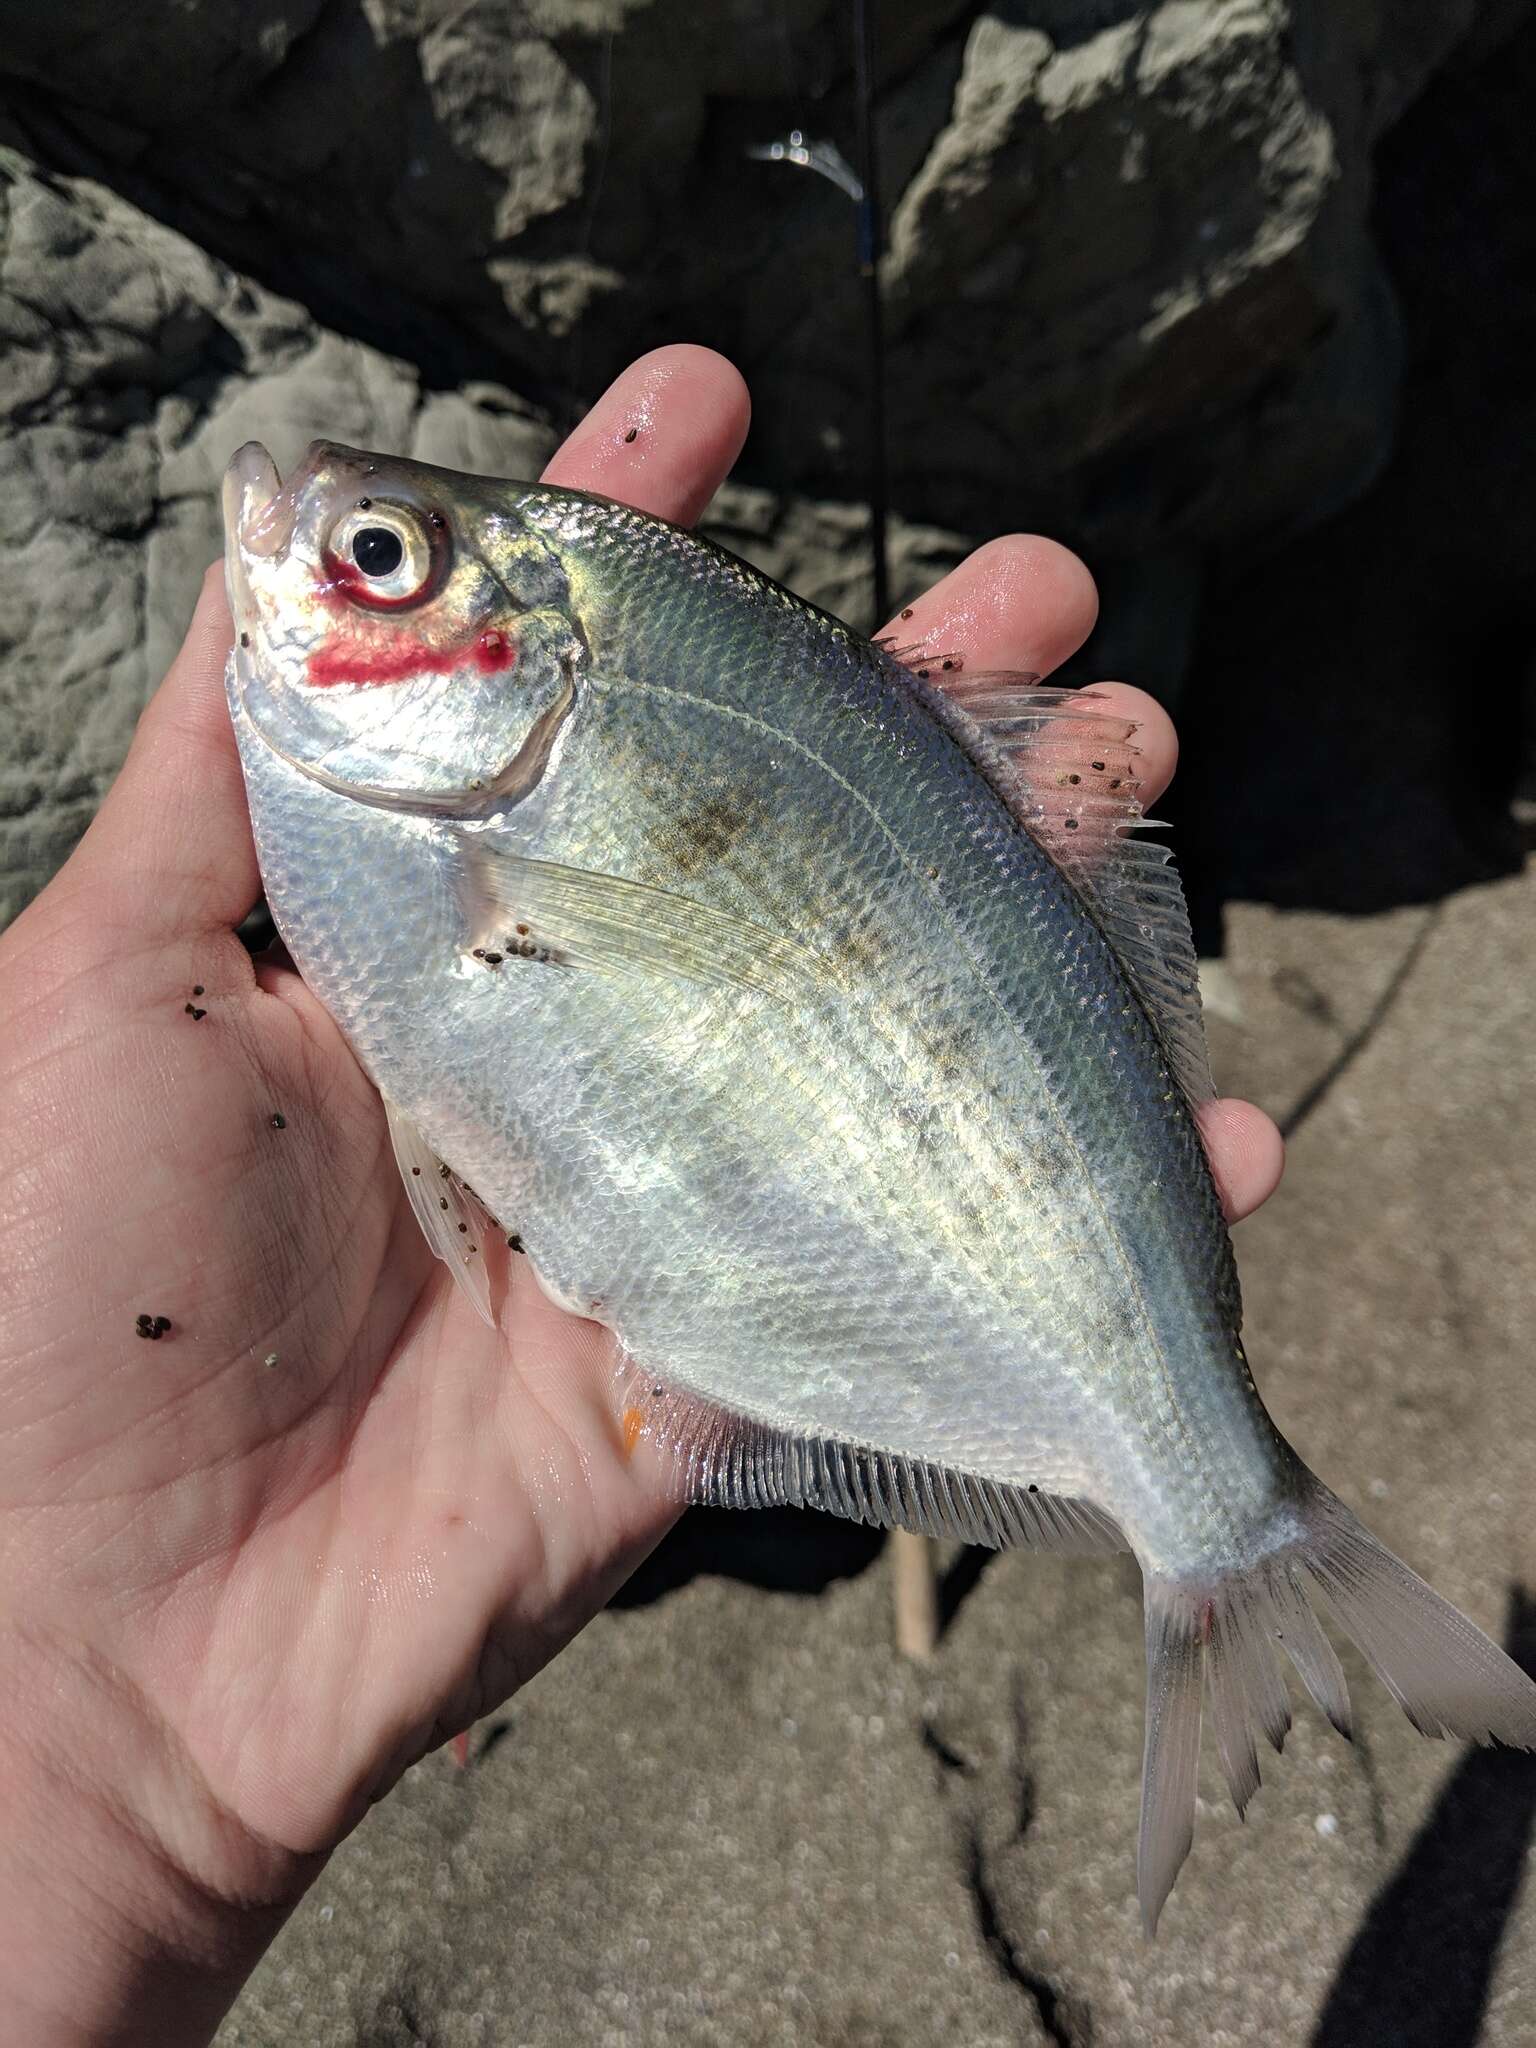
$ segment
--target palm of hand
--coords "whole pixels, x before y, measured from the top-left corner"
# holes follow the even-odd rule
[[[411,1758],[514,1688],[599,1607],[674,1514],[614,1428],[606,1334],[549,1306],[516,1257],[492,1266],[504,1338],[478,1323],[423,1245],[396,1177],[380,1102],[333,1023],[289,968],[252,964],[233,932],[259,885],[220,682],[229,622],[211,584],[177,668],[146,717],[127,769],[69,867],[6,937],[0,983],[0,1128],[9,1134],[0,1234],[7,1317],[0,1335],[0,1507],[10,1631],[125,1696],[166,1752],[161,1807],[194,1801],[287,1853],[327,1848]],[[600,403],[549,473],[683,520],[694,518],[732,462],[746,425],[739,379],[704,351],[669,350],[638,364]],[[1050,670],[1082,640],[1093,618],[1093,588],[1075,560],[1042,541],[984,548],[901,621],[901,638],[961,648],[973,664]],[[1257,1205],[1278,1175],[1278,1139],[1256,1111],[1215,1104],[1206,1132],[1234,1214]],[[1144,727],[1149,794],[1172,770],[1172,732],[1150,701],[1127,692]],[[137,1314],[168,1314],[174,1328],[157,1344],[135,1336]],[[144,1824],[181,1842],[180,1819],[157,1809]],[[217,1865],[219,1846],[204,1827],[198,1852]]]
[[[510,1690],[604,1598],[671,1515],[626,1464],[604,1401],[604,1333],[551,1308],[512,1258],[507,1344],[476,1321],[425,1249],[398,1182],[379,1100],[328,1016],[290,969],[253,966],[228,928],[198,938],[174,929],[126,957],[95,961],[66,887],[13,934],[8,1029],[14,1091],[35,1104],[96,1106],[36,1158],[0,1223],[6,1269],[26,1276],[26,1367],[2,1383],[0,1510],[21,1514],[9,1575],[61,1637],[89,1640],[169,1727],[216,1798],[259,1834],[305,1850],[333,1840],[403,1764]],[[173,1327],[158,1344],[136,1336],[137,1314],[168,1314]],[[111,886],[88,896],[92,920],[114,912]],[[46,1507],[28,1496],[40,1469],[51,1481]],[[39,1258],[40,1230],[66,1255]]]

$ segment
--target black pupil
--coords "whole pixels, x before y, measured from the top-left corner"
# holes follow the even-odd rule
[[[404,554],[403,543],[396,532],[380,526],[368,526],[357,531],[353,537],[352,552],[357,566],[369,577],[385,577],[391,575],[401,564]]]

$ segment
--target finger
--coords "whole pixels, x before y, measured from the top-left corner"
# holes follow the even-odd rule
[[[224,690],[224,671],[233,633],[219,564],[207,570],[185,642],[140,720],[127,759],[71,864],[97,881],[126,885],[135,928],[140,936],[235,926],[261,891],[240,766]]]
[[[1093,697],[1106,700],[1100,708],[1117,712],[1137,721],[1130,743],[1140,754],[1135,768],[1141,785],[1137,793],[1144,809],[1153,806],[1166,790],[1173,777],[1178,759],[1178,742],[1172,719],[1164,708],[1145,691],[1123,682],[1107,681],[1091,685]]]
[[[1250,1215],[1275,1191],[1284,1167],[1284,1141],[1272,1120],[1253,1104],[1234,1098],[1218,1098],[1199,1106],[1198,1120],[1208,1156],[1229,1223]]]
[[[900,646],[916,645],[943,655],[958,654],[968,669],[1026,670],[1047,676],[1084,643],[1097,617],[1098,599],[1092,577],[1078,557],[1048,538],[1015,534],[986,543],[925,594],[911,602],[884,631]]]
[[[750,418],[750,400],[741,374],[723,356],[701,346],[678,344],[655,350],[629,366],[599,399],[549,463],[542,480],[550,484],[598,492],[660,517],[687,525],[696,520],[730,470],[744,442]]]

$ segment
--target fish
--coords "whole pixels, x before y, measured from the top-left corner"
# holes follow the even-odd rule
[[[1373,1537],[1275,1429],[1248,1365],[1234,1255],[1195,1113],[1213,1093],[1189,922],[1167,846],[1144,835],[1134,726],[1106,699],[867,640],[701,537],[595,495],[468,475],[318,441],[284,482],[259,443],[237,452],[224,480],[227,585],[237,634],[226,677],[264,885],[281,938],[382,1095],[403,1181],[427,1238],[484,1319],[494,1320],[476,1205],[517,1238],[550,1298],[614,1333],[625,1432],[645,1435],[678,1499],[746,1507],[782,1502],[985,1545],[1135,1555],[1143,1577],[1147,1688],[1136,1884],[1149,1936],[1192,1843],[1203,1702],[1238,1813],[1259,1788],[1258,1737],[1280,1749],[1291,1718],[1282,1654],[1335,1729],[1350,1733],[1350,1695],[1318,1599],[1420,1731],[1536,1748],[1536,1686],[1488,1637]]]

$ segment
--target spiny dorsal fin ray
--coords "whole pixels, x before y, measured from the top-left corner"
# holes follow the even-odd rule
[[[962,737],[968,728],[1022,822],[1087,901],[1153,1021],[1175,1078],[1192,1104],[1214,1096],[1201,1009],[1195,952],[1183,893],[1167,847],[1129,836],[1158,822],[1145,818],[1139,799],[1139,751],[1131,742],[1137,725],[1088,692],[1041,687],[1032,675],[997,672],[962,673],[943,678],[944,695],[963,714]]]

